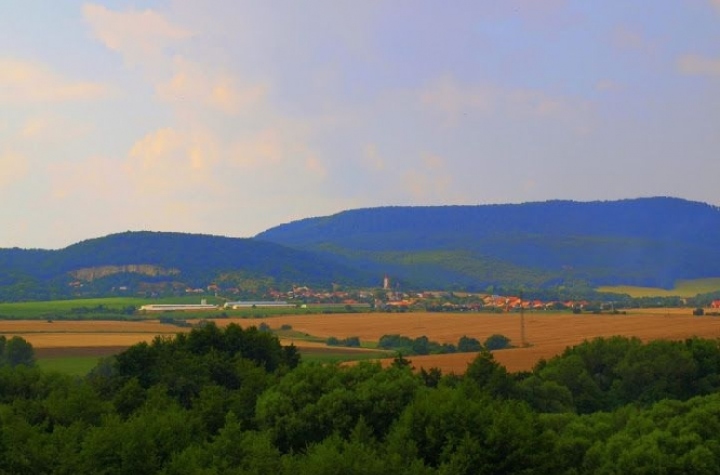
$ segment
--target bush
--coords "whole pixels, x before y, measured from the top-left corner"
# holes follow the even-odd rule
[[[463,336],[459,339],[457,347],[457,351],[462,352],[477,352],[482,350],[482,345],[477,339],[465,336]]]
[[[342,346],[353,347],[360,347],[360,341],[359,337],[355,336],[351,337],[349,337],[344,340],[343,341],[344,345]]]
[[[33,346],[20,336],[14,336],[8,340],[4,335],[0,335],[0,366],[7,365],[11,367],[22,365],[30,367],[35,366],[35,356]]]
[[[504,335],[498,334],[493,334],[486,339],[484,345],[486,349],[491,351],[496,350],[504,349],[510,347],[510,339]]]
[[[354,337],[350,337],[340,340],[335,337],[330,337],[326,339],[326,344],[329,346],[357,347],[360,347],[360,342],[359,337],[355,336]]]
[[[704,313],[704,309],[700,307],[693,309],[693,315],[696,316],[703,316],[705,312]]]

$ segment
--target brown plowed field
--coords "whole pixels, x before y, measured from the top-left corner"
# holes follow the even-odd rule
[[[694,336],[709,338],[720,338],[720,317],[693,317],[690,309],[633,310],[626,315],[575,315],[564,313],[525,313],[525,334],[528,347],[496,351],[494,357],[510,371],[530,370],[540,358],[549,358],[562,352],[564,348],[598,336],[636,336],[646,341],[656,339],[682,339]],[[414,338],[424,335],[433,341],[456,343],[461,336],[466,335],[482,341],[491,334],[498,333],[509,337],[514,345],[521,346],[520,314],[437,313],[359,313],[355,314],[332,314],[272,317],[261,320],[235,319],[220,319],[215,322],[221,327],[233,322],[245,327],[263,322],[278,330],[283,325],[291,325],[294,331],[324,338],[332,336],[339,338],[358,336],[361,340],[375,342],[384,334],[400,334]],[[22,336],[36,348],[39,356],[46,353],[54,355],[112,354],[141,341],[151,341],[157,334],[170,336],[188,329],[156,322],[56,321],[52,323],[41,321],[0,321],[0,334]],[[462,373],[475,354],[454,354],[412,357],[415,367],[438,367],[445,372]],[[283,338],[283,344],[294,343],[297,347],[319,350],[324,344]]]

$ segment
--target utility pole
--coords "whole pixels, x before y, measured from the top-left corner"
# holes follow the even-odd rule
[[[523,347],[527,346],[525,334],[525,323],[524,314],[523,293],[521,289],[520,294],[520,320],[521,342],[521,346]]]

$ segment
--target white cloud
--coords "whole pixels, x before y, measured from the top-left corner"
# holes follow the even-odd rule
[[[0,189],[10,185],[11,185],[25,177],[28,173],[29,169],[28,161],[26,157],[16,152],[9,150],[5,151],[0,151],[0,170],[3,170],[0,174]]]
[[[618,91],[623,89],[623,85],[617,82],[610,79],[603,79],[596,82],[595,87],[596,90],[602,92],[607,92]]]
[[[212,185],[211,178],[218,155],[215,139],[209,134],[196,131],[179,131],[172,128],[163,128],[148,134],[133,145],[126,164],[126,170],[135,186],[142,191],[156,193],[170,193],[186,190],[193,186],[199,193]]]
[[[38,63],[13,59],[0,59],[0,102],[54,102],[97,99],[108,95],[110,89],[104,85],[97,83],[71,80],[53,71],[46,66]]]
[[[78,140],[87,137],[93,129],[93,125],[86,123],[76,122],[58,115],[49,113],[30,117],[21,124],[17,134],[17,139],[22,142],[26,143],[31,142],[35,143],[46,142],[67,143],[73,140]]]
[[[677,65],[679,71],[684,74],[691,75],[720,76],[720,58],[709,58],[704,56],[693,54],[688,54],[679,58]]]
[[[446,76],[428,85],[419,94],[420,100],[423,105],[444,114],[445,118],[452,123],[463,115],[472,114],[490,115],[502,114],[514,117],[568,119],[576,116],[587,109],[588,104],[583,102],[563,97],[553,96],[540,90],[517,88],[510,88],[487,84],[460,84],[454,78]]]
[[[309,173],[313,177],[320,180],[324,180],[327,176],[328,172],[325,166],[319,158],[315,155],[309,154],[305,160],[305,168]]]
[[[495,105],[497,93],[490,88],[483,86],[463,87],[458,84],[453,78],[446,76],[429,85],[426,89],[420,92],[420,99],[423,104],[440,111],[445,114],[451,117],[455,117],[461,114],[471,111],[490,112]]]
[[[256,133],[249,139],[237,142],[233,145],[229,154],[229,163],[245,169],[254,169],[279,164],[285,155],[287,146],[284,142],[279,131],[273,128],[267,128]]]
[[[48,171],[51,178],[50,193],[54,201],[68,199],[79,196],[86,200],[92,197],[93,201],[104,204],[117,200],[126,193],[127,177],[122,171],[117,161],[101,157],[90,157],[84,160],[56,162],[48,165]]]
[[[91,26],[94,34],[106,47],[121,54],[128,65],[134,66],[140,64],[146,65],[157,60],[165,54],[165,49],[174,42],[190,37],[191,32],[170,22],[162,15],[152,10],[137,11],[133,9],[122,12],[112,11],[101,5],[87,3],[83,7],[83,14],[85,19]]]
[[[634,51],[646,54],[652,53],[656,50],[656,46],[648,37],[644,32],[636,27],[631,27],[624,25],[620,25],[615,28],[612,34],[612,42],[617,49],[625,51]]]
[[[370,143],[365,145],[364,149],[363,158],[363,162],[366,167],[373,171],[381,172],[386,169],[386,164],[385,160],[381,157],[378,151],[376,144]]]
[[[424,203],[431,203],[439,199],[446,203],[451,203],[456,201],[459,195],[453,188],[453,176],[447,165],[446,159],[437,155],[425,153],[420,159],[419,164],[404,172],[402,176],[402,184],[407,194],[411,196],[414,201]]]
[[[209,67],[177,57],[173,62],[173,75],[169,80],[156,85],[156,91],[160,99],[184,107],[201,105],[230,114],[235,114],[241,111],[257,105],[265,98],[268,87],[262,84],[254,84],[246,85],[242,84],[230,73],[215,73]]]

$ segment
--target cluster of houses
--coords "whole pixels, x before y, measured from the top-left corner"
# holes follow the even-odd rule
[[[577,308],[582,309],[589,305],[588,301],[583,300],[575,301],[553,301],[547,302],[539,300],[525,300],[516,296],[484,295],[477,298],[463,299],[459,302],[453,301],[446,301],[439,304],[437,310],[456,311],[454,310],[469,311],[492,310],[499,311],[538,310],[548,310],[571,309]],[[433,292],[419,294],[413,298],[392,299],[383,304],[391,308],[409,308],[421,306],[428,307],[427,303],[430,299],[437,300],[443,296]]]
[[[307,287],[301,287],[289,292],[269,291],[267,300],[229,301],[222,305],[208,304],[204,298],[199,304],[148,304],[140,307],[140,311],[147,312],[212,310],[229,309],[299,307],[313,306],[366,308],[373,307],[377,309],[396,310],[416,309],[442,311],[485,311],[490,310],[508,312],[522,310],[533,310],[584,309],[589,303],[585,301],[557,301],[547,302],[539,300],[527,300],[514,296],[487,295],[481,294],[457,294],[449,292],[432,292],[404,293],[393,291],[372,292],[366,291],[328,291],[316,292]]]
[[[392,289],[387,275],[380,289],[362,290],[342,290],[338,288],[318,291],[306,286],[296,286],[289,291],[268,290],[263,300],[229,301],[222,306],[210,305],[204,300],[199,304],[153,304],[141,306],[140,311],[151,312],[181,310],[199,310],[257,308],[270,307],[290,307],[312,305],[367,307],[373,306],[377,309],[399,310],[418,309],[441,311],[485,311],[510,312],[524,310],[536,311],[589,308],[590,304],[587,300],[545,301],[534,299],[526,299],[516,296],[509,296],[431,291],[407,293]],[[213,293],[217,296],[220,289],[214,284],[205,289],[188,289],[187,293]],[[720,300],[715,300],[709,306],[713,309],[720,309]]]

